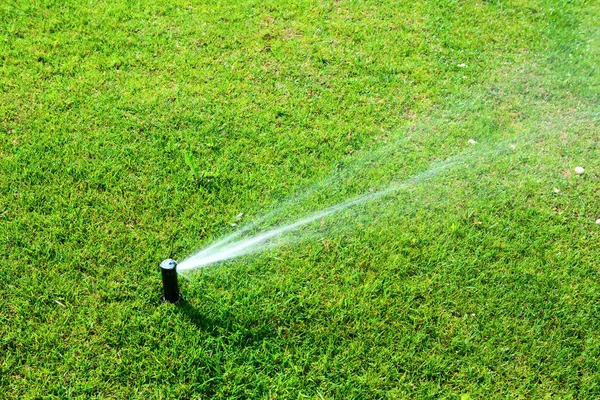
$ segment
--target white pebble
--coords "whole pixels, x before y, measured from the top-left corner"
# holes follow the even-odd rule
[[[468,142],[469,144],[473,145],[477,143],[475,140],[471,139],[469,139]]]
[[[596,224],[600,225],[600,219],[597,219],[596,222]]]
[[[560,191],[558,188],[555,188],[553,189],[554,193],[558,194]]]
[[[580,175],[584,173],[585,171],[583,167],[579,166],[578,165],[575,169],[575,172]]]

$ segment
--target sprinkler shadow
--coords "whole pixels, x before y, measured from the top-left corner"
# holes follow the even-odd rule
[[[252,346],[257,343],[261,343],[275,335],[275,331],[267,324],[261,327],[257,327],[256,321],[240,321],[234,318],[226,317],[219,319],[209,318],[203,313],[199,311],[191,304],[182,298],[176,305],[175,309],[192,323],[196,328],[213,337],[228,338],[233,342],[240,346]]]
[[[216,326],[214,320],[207,318],[204,314],[200,312],[185,299],[181,299],[176,305],[176,311],[183,315],[193,324],[199,329],[208,332],[214,331]]]

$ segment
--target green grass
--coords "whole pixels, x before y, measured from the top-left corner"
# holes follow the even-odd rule
[[[17,398],[600,398],[600,281],[598,207],[600,181],[599,114],[600,7],[597,2],[556,0],[367,2],[199,1],[108,2],[10,0],[0,4],[0,360],[0,397]],[[404,179],[438,160],[464,152],[471,137],[483,148],[514,142],[515,150],[474,158],[441,178],[361,210],[350,229],[332,231],[330,236],[209,268],[181,283],[186,302],[177,306],[162,303],[158,263],[169,256],[179,259],[229,232],[239,212],[248,223],[292,196],[350,167],[350,180],[335,180],[329,197],[302,206],[296,211],[315,210],[392,179]],[[361,168],[376,149],[388,151],[376,168]],[[572,171],[579,164],[587,169],[581,177]]]

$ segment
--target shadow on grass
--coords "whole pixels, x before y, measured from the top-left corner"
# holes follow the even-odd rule
[[[191,304],[182,298],[176,305],[176,310],[191,322],[196,328],[213,337],[219,337],[226,340],[230,344],[244,347],[255,345],[271,338],[276,334],[271,323],[263,324],[253,320],[248,320],[244,318],[238,319],[230,315],[225,317],[217,318],[211,318],[200,312]]]
[[[206,332],[212,332],[216,330],[216,321],[207,317],[201,313],[195,308],[187,301],[185,299],[181,299],[176,305],[177,312],[185,316],[190,322],[194,324],[197,328]]]

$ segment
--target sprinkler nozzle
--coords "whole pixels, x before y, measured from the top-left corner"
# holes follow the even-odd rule
[[[177,266],[177,261],[170,259],[165,259],[160,265],[162,276],[164,295],[160,298],[164,302],[177,303],[182,297],[179,291],[178,284],[178,280],[176,268]]]

